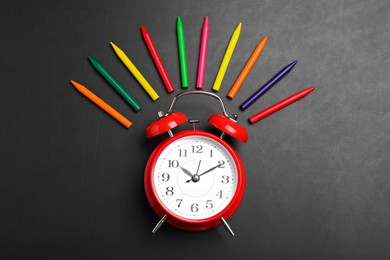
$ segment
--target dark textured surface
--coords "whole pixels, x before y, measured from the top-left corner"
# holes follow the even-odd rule
[[[390,259],[390,62],[390,3],[386,1],[171,1],[72,1],[3,1],[0,5],[1,57],[1,104],[0,243],[0,259],[177,259],[239,259]],[[233,239],[221,226],[204,232],[185,232],[166,225],[154,236],[151,231],[158,219],[147,202],[143,188],[143,170],[149,154],[163,137],[146,140],[144,132],[146,125],[156,119],[158,110],[167,110],[173,96],[166,93],[138,29],[143,25],[147,27],[178,93],[180,81],[176,36],[176,18],[180,14],[185,30],[190,84],[195,85],[201,28],[204,17],[209,15],[210,31],[205,82],[206,90],[210,90],[231,34],[239,22],[243,22],[241,36],[219,93],[225,102],[229,113],[238,113],[240,121],[249,131],[249,143],[232,142],[242,157],[246,168],[248,183],[242,205],[229,221],[237,236]],[[69,83],[70,78],[84,84],[135,123],[128,131],[79,94]],[[96,72],[87,61],[87,54],[97,58],[144,107],[137,115]],[[124,50],[162,97],[154,104],[118,59],[109,45],[111,40]],[[252,114],[310,85],[318,88],[304,99],[254,125],[250,125],[246,120]],[[244,113],[237,108],[245,99],[284,66],[295,59],[299,61],[292,72]],[[226,95],[254,48],[264,35],[269,35],[268,44],[235,99],[229,100]],[[210,129],[205,123],[209,115],[219,111],[219,107],[206,99],[190,98],[178,104],[176,109],[203,121],[201,128]]]

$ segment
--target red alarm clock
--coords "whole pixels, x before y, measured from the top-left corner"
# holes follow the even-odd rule
[[[167,132],[169,136],[156,147],[149,158],[145,168],[144,183],[147,199],[154,210],[161,219],[152,232],[156,232],[164,222],[181,229],[195,231],[205,230],[223,224],[230,233],[234,235],[226,220],[233,214],[239,205],[243,196],[245,187],[245,173],[243,164],[238,154],[223,138],[225,133],[245,143],[248,138],[247,130],[236,123],[237,115],[229,117],[222,100],[216,94],[203,91],[190,91],[176,95],[167,113],[159,112],[159,119],[147,126],[146,131],[147,139]],[[203,95],[212,97],[218,100],[223,113],[212,115],[207,121],[223,133],[218,136],[202,130],[195,129],[195,125],[200,120],[190,120],[182,113],[173,111],[178,99],[188,95]],[[173,134],[171,130],[187,121],[194,126],[192,130],[186,130]]]

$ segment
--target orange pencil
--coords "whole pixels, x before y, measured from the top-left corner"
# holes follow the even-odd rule
[[[259,43],[248,60],[246,64],[242,70],[228,94],[228,97],[232,99],[234,98],[241,87],[246,78],[257,60],[262,52],[266,44],[268,38],[266,35]]]
[[[117,111],[105,102],[84,86],[72,80],[70,82],[72,83],[77,90],[106,112],[127,128],[129,128],[132,124],[132,122],[130,121]]]

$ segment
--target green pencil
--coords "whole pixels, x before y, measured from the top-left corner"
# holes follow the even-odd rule
[[[96,70],[97,70],[99,74],[103,76],[108,83],[118,92],[133,109],[137,112],[141,109],[140,105],[129,95],[109,73],[98,61],[90,56],[88,56],[88,58],[91,63]]]
[[[178,46],[179,54],[180,68],[181,74],[182,88],[188,88],[188,70],[186,56],[186,50],[184,34],[184,30],[180,16],[178,16],[177,21],[177,30]]]

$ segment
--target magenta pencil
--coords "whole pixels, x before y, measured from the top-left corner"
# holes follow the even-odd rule
[[[204,84],[204,76],[206,65],[207,48],[208,44],[208,33],[209,29],[208,22],[208,16],[206,16],[204,20],[203,26],[202,29],[202,34],[200,46],[200,51],[198,65],[198,71],[196,87],[198,89],[202,89]]]

